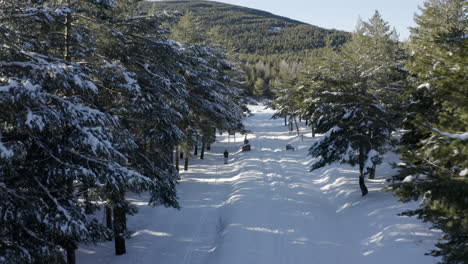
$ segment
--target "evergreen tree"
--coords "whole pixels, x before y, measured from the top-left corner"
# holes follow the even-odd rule
[[[431,221],[435,228],[442,230],[444,234],[437,246],[430,254],[436,256],[443,256],[443,263],[465,263],[468,258],[468,196],[467,172],[468,163],[468,115],[467,57],[467,34],[466,1],[458,0],[430,0],[425,2],[420,15],[415,16],[417,27],[411,29],[409,47],[411,55],[407,64],[413,88],[407,92],[405,108],[406,114],[403,126],[407,131],[402,138],[401,154],[405,165],[400,165],[400,172],[395,178],[393,189],[403,202],[424,197],[419,209],[405,212],[404,215],[415,215],[426,221]]]
[[[1,36],[0,69],[0,132],[1,136],[0,153],[0,198],[2,202],[0,209],[0,253],[10,263],[62,263],[65,251],[68,263],[74,263],[74,251],[79,243],[89,243],[109,238],[109,230],[95,219],[86,217],[90,211],[84,209],[89,205],[80,200],[85,193],[89,196],[93,193],[102,199],[105,195],[119,192],[121,186],[137,192],[151,188],[153,181],[128,166],[128,160],[125,152],[121,151],[121,146],[132,146],[131,139],[117,142],[113,132],[120,129],[118,119],[96,107],[96,98],[102,90],[94,78],[98,68],[93,68],[95,64],[84,65],[73,61],[86,55],[87,50],[74,48],[71,42],[80,38],[85,43],[90,43],[92,37],[83,27],[70,31],[70,12],[75,11],[65,6],[53,6],[54,2],[41,2],[17,1],[13,3],[0,2],[0,32]],[[112,2],[91,2],[85,3],[96,8],[112,6]]]
[[[311,104],[312,120],[318,133],[325,133],[322,139],[314,144],[310,149],[310,155],[319,158],[312,166],[312,170],[319,168],[336,161],[353,165],[359,165],[359,184],[363,195],[367,195],[368,191],[364,183],[364,176],[374,177],[376,166],[381,163],[381,155],[389,141],[393,126],[394,117],[390,110],[399,89],[403,77],[398,71],[401,65],[395,34],[382,19],[377,11],[369,21],[360,23],[350,42],[346,43],[339,52],[335,52],[331,47],[325,47],[317,59],[317,65],[312,72],[312,90],[313,104]]]
[[[184,15],[180,19],[178,23],[172,28],[172,33],[170,36],[170,38],[181,42],[193,44],[201,44],[205,42],[207,38],[206,33],[202,29],[201,23],[198,20],[192,13],[190,10],[186,10]]]

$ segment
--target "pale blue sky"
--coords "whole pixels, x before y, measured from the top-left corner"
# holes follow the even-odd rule
[[[365,21],[372,16],[376,9],[380,12],[385,21],[389,22],[391,26],[396,28],[401,40],[407,39],[409,35],[408,27],[415,25],[413,19],[415,13],[419,13],[418,7],[423,5],[424,0],[281,0],[218,0],[216,1],[258,9],[270,12],[274,14],[294,19],[325,28],[332,28],[349,31],[353,31],[359,16]]]

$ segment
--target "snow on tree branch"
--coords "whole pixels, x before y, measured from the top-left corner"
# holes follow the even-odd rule
[[[463,141],[468,140],[468,132],[452,133],[445,132],[441,131],[436,128],[432,128],[432,130],[443,136],[451,138],[456,140],[460,140]]]

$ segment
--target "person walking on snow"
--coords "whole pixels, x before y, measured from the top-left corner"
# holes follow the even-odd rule
[[[224,156],[224,164],[227,164],[228,163],[228,159],[229,153],[227,150],[226,148],[223,154]]]

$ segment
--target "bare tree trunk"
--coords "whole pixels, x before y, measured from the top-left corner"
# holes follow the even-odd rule
[[[308,120],[305,120],[305,125],[308,126]]]
[[[188,155],[185,156],[184,165],[184,170],[187,171],[188,170],[189,160]]]
[[[362,146],[360,146],[359,155],[359,167],[360,173],[359,180],[359,184],[362,194],[362,196],[365,196],[368,192],[368,190],[365,184],[363,172],[364,171],[365,161],[364,147]]]
[[[70,246],[66,249],[67,263],[68,264],[76,264],[76,246]]]
[[[114,208],[113,213],[114,211],[114,230],[115,250],[115,254],[118,255],[122,255],[126,253],[125,237],[126,225],[126,212],[125,208],[121,205],[117,204]],[[121,200],[125,199],[125,195],[123,191],[121,191],[119,199]]]
[[[284,119],[284,123],[286,127],[287,125],[287,115],[285,115]]]
[[[317,136],[315,134],[315,126],[311,121],[311,125],[312,137],[313,137]]]
[[[200,159],[204,159],[205,147],[206,144],[204,139],[202,142],[201,150]]]
[[[175,158],[175,162],[176,170],[179,171],[179,159],[180,161],[179,152],[179,146],[176,146]]]
[[[295,116],[293,119],[294,121],[297,133],[297,137],[298,135],[299,137],[300,133],[299,129],[298,124]]]
[[[66,251],[67,264],[75,264],[76,262],[76,248],[77,248],[76,244],[72,241],[68,242],[67,240],[64,247]],[[73,196],[74,190],[74,184],[73,179],[68,179],[66,183],[66,186],[67,190],[70,194],[70,196]]]
[[[67,14],[65,18],[65,22],[64,41],[64,57],[65,61],[71,61],[71,55],[70,51],[71,47],[72,23],[72,16],[71,12],[67,12]],[[67,3],[68,7],[71,7],[71,0],[67,0]]]
[[[110,205],[106,205],[105,208],[106,223],[106,227],[111,230],[113,230],[112,217],[112,209]]]
[[[369,175],[369,179],[375,179],[376,167],[376,166],[374,163],[373,166],[371,170]]]
[[[197,156],[198,154],[198,142],[195,142],[194,151],[194,156]]]

